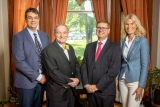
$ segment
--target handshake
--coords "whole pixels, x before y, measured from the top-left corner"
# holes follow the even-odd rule
[[[90,85],[88,84],[83,87],[87,90],[88,93],[94,93],[94,92],[99,90],[96,85]]]

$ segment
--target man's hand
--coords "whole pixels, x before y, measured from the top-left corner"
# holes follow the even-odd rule
[[[92,85],[87,84],[87,85],[84,86],[84,87],[87,91],[89,93],[94,93],[94,90],[92,89]]]
[[[142,95],[143,89],[142,87],[138,87],[134,92],[132,95],[136,94],[135,100],[138,101],[140,101],[142,99]]]
[[[70,78],[73,82],[68,83],[68,85],[72,87],[76,87],[78,85],[79,81],[79,79],[75,78]]]
[[[87,90],[88,93],[95,93],[93,92],[100,90],[95,86],[97,85],[90,85],[88,84],[83,87]]]
[[[42,74],[42,77],[40,81],[37,82],[43,84],[46,82],[46,78],[45,75]]]
[[[91,85],[92,89],[94,92],[99,90],[96,85]]]

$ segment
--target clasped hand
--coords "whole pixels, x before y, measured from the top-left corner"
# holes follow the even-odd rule
[[[94,92],[99,90],[96,85],[88,85],[90,84],[84,86],[84,87],[87,91],[89,93],[94,93]]]
[[[68,85],[72,87],[76,87],[78,85],[79,81],[79,79],[75,78],[69,78],[74,82],[69,82]]]

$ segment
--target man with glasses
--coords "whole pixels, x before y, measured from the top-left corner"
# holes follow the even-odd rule
[[[15,87],[19,88],[18,89],[18,97],[20,105],[20,107],[42,107],[44,91],[44,84],[46,80],[45,74],[45,70],[43,66],[43,60],[42,62],[43,54],[43,49],[50,43],[49,38],[47,34],[36,29],[39,23],[39,13],[37,9],[33,8],[30,8],[26,10],[25,15],[25,20],[27,24],[27,27],[23,30],[14,35],[12,41],[12,53],[15,65]]]
[[[121,51],[120,46],[119,46],[112,42],[108,39],[108,36],[110,32],[110,27],[108,22],[104,20],[101,20],[97,22],[96,29],[96,33],[98,37],[98,41],[88,44],[87,45],[84,53],[84,57],[82,62],[81,67],[82,83],[84,87],[88,93],[87,96],[89,104],[90,107],[114,107],[114,103],[116,91],[116,84],[115,80],[118,74],[121,62]]]
[[[54,28],[55,40],[55,41],[49,45],[48,45],[44,51],[44,59],[45,67],[47,70],[47,80],[46,89],[47,103],[47,107],[74,107],[75,92],[75,88],[78,84],[80,80],[80,67],[76,57],[75,54],[74,50],[72,46],[66,43],[68,36],[69,31],[67,26],[64,24],[59,24]]]

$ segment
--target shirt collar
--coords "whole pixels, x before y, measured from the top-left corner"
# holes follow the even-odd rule
[[[33,32],[27,28],[27,29],[31,36],[32,35],[34,34],[34,32]],[[35,34],[39,35],[38,34],[37,29],[35,33]]]
[[[62,45],[58,42],[57,41],[56,39],[56,41],[60,47],[62,47]]]
[[[132,43],[135,37],[135,35],[132,40],[128,43],[128,37],[127,35],[125,43],[128,45],[128,44]]]
[[[98,40],[97,44],[100,42],[102,42],[102,45],[104,45],[108,39],[107,37],[105,40],[101,41]]]
[[[128,41],[128,35],[126,38],[126,41]],[[130,41],[133,41],[135,37],[135,35],[132,40]]]

